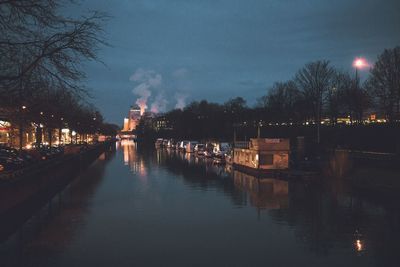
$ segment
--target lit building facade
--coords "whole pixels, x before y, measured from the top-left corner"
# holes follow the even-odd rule
[[[130,131],[135,130],[137,126],[139,123],[141,116],[141,110],[139,106],[135,105],[133,106],[131,106],[129,113],[129,129]]]
[[[122,132],[134,131],[137,127],[141,118],[141,110],[139,106],[135,105],[133,106],[131,106],[128,114],[128,118],[124,118],[124,122]]]

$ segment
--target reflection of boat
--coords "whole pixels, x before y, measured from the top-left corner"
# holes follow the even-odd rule
[[[226,162],[225,157],[214,157],[213,159],[213,163],[216,164],[225,164]]]
[[[234,183],[236,187],[242,189],[250,194],[250,201],[252,205],[259,208],[272,209],[280,209],[288,207],[289,199],[288,195],[289,191],[288,186],[288,182],[283,180],[266,178],[258,178],[235,170],[233,173],[234,175]]]
[[[163,139],[162,138],[158,138],[155,143],[155,148],[157,149],[162,147],[163,143]]]

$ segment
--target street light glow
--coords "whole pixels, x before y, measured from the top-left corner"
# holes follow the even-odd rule
[[[353,62],[353,67],[358,68],[356,69],[361,69],[368,68],[370,66],[368,62],[365,58],[356,58]]]

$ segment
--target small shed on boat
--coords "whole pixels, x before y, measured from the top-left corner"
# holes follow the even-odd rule
[[[275,139],[265,138],[254,138],[247,142],[235,142],[233,159],[233,163],[240,166],[258,170],[264,170],[289,169],[290,139],[273,138]]]

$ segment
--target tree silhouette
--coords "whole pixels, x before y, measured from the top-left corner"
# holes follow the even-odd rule
[[[387,49],[379,56],[377,61],[371,70],[371,74],[366,84],[377,105],[384,113],[386,117],[390,122],[394,122],[395,120],[400,118],[400,48],[399,46],[392,49]]]
[[[306,64],[303,68],[298,71],[296,75],[296,82],[299,88],[302,92],[307,102],[308,106],[312,107],[315,122],[317,126],[317,143],[320,144],[320,130],[322,110],[324,102],[324,96],[328,90],[332,89],[332,80],[334,76],[335,71],[333,67],[331,67],[329,61],[324,60],[322,61],[317,61]]]

